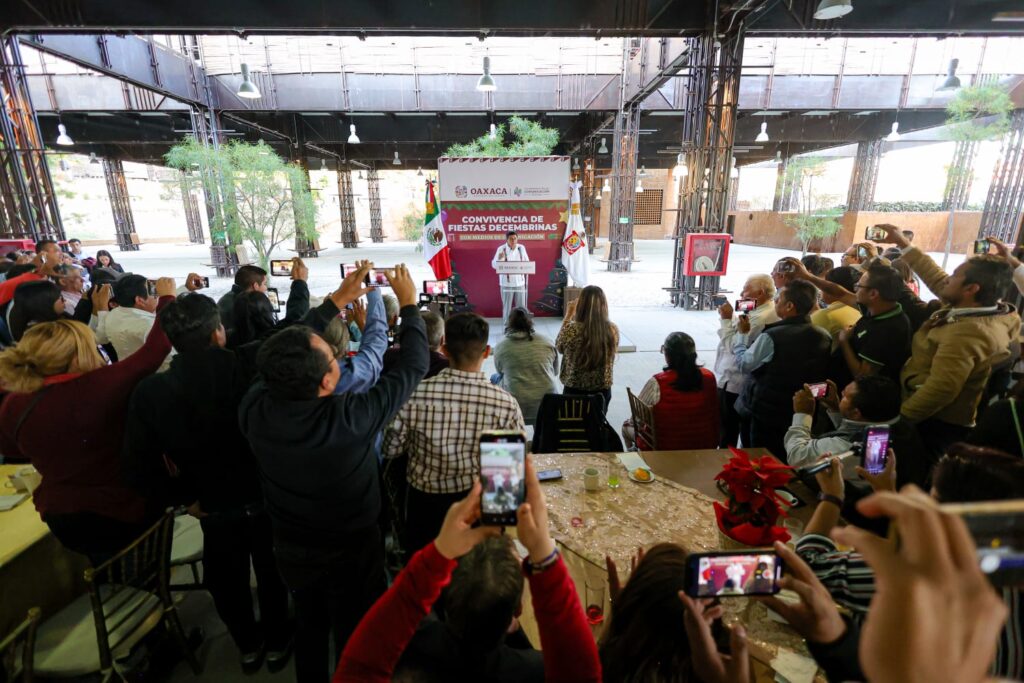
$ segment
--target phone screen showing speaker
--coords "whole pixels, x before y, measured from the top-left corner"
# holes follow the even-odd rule
[[[989,253],[989,243],[987,239],[980,239],[974,241],[974,253],[978,255],[985,254]]]
[[[735,309],[737,313],[745,314],[751,312],[756,308],[757,304],[754,299],[737,299]]]
[[[481,435],[480,446],[480,462],[482,491],[481,498],[481,523],[485,525],[514,526],[517,522],[517,509],[525,500],[525,468],[526,450],[525,435],[518,432],[485,432]]]
[[[278,290],[274,288],[267,288],[266,294],[275,312],[280,312],[280,302],[279,297]]]
[[[439,280],[437,281],[424,281],[423,288],[424,293],[431,295],[441,295],[449,293],[449,282],[445,280]]]
[[[862,465],[870,474],[879,474],[885,469],[889,444],[889,425],[873,425],[866,428],[863,446],[863,460]]]
[[[810,384],[808,387],[811,393],[814,398],[819,399],[823,398],[827,393],[828,387],[827,383],[818,383],[814,384]]]
[[[764,549],[744,552],[717,552],[692,554],[688,556],[685,584],[687,595],[694,597],[734,597],[760,595],[773,595],[778,593],[783,571],[783,562],[773,550]]]
[[[286,277],[291,275],[291,271],[293,266],[293,260],[271,260],[270,264],[271,268],[271,276],[282,276]]]
[[[371,287],[390,287],[390,283],[384,269],[380,268],[374,268],[369,271],[367,284]]]

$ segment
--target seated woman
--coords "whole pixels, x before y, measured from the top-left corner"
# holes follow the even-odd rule
[[[666,339],[662,348],[666,363],[664,371],[653,376],[643,388],[638,396],[640,400],[653,408],[655,432],[658,450],[688,450],[716,448],[718,443],[719,407],[714,374],[698,365],[695,343],[691,336],[682,332],[673,332]],[[631,420],[626,420],[622,432],[628,448],[634,444],[635,430]],[[652,446],[641,439],[635,441],[640,450],[652,450]]]
[[[74,316],[68,315],[66,308],[66,301],[62,295],[61,288],[54,282],[47,280],[25,282],[18,286],[15,292],[8,318],[11,335],[14,341],[19,341],[28,329],[37,324],[64,319],[75,319],[83,322],[88,321],[92,306],[85,306]]]
[[[541,400],[545,394],[557,392],[558,354],[552,341],[546,337],[535,333],[531,315],[525,308],[517,307],[511,311],[505,327],[505,339],[497,345],[494,355],[495,368],[500,377],[498,384],[514,396],[519,404],[526,424],[534,424]]]

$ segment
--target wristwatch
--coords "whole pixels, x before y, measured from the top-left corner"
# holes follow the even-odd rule
[[[832,503],[841,509],[844,501],[840,498],[834,495],[823,492],[818,492],[817,497],[818,501],[823,502],[828,502]]]

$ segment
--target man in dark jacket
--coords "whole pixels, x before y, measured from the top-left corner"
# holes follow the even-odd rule
[[[251,673],[259,668],[265,650],[269,670],[281,670],[289,658],[291,635],[288,627],[287,594],[274,560],[269,516],[265,512],[256,460],[237,422],[238,407],[255,374],[255,355],[262,341],[229,350],[224,348],[226,335],[213,299],[193,292],[167,305],[160,313],[160,322],[177,352],[166,372],[155,374],[141,381],[132,396],[127,417],[124,456],[126,477],[150,499],[190,502],[190,512],[201,520],[204,536],[204,581],[213,598],[215,606],[241,653],[243,670]],[[302,321],[321,330],[338,312],[336,291]],[[262,630],[254,618],[250,585],[250,561],[256,574]],[[172,491],[164,458],[165,454],[180,474]]]
[[[785,460],[784,436],[792,421],[792,395],[806,384],[825,381],[832,340],[826,332],[810,323],[809,314],[817,299],[817,288],[803,280],[793,280],[781,290],[774,306],[780,321],[767,325],[755,341],[748,346],[749,322],[741,318],[733,348],[740,371],[752,375],[737,403],[737,410],[741,417],[741,436],[744,447],[763,447],[780,460]]]
[[[268,288],[268,279],[266,270],[255,265],[244,265],[239,268],[235,275],[234,282],[230,291],[221,297],[217,302],[222,322],[229,335],[234,327],[234,304],[236,296],[249,291],[257,291],[266,293]]]
[[[395,368],[366,393],[332,395],[340,374],[330,346],[307,327],[295,326],[273,335],[261,348],[256,361],[262,379],[248,392],[239,409],[240,425],[260,465],[266,506],[272,522],[275,554],[283,578],[292,595],[296,614],[296,672],[299,683],[322,683],[329,678],[328,662],[329,636],[334,629],[335,661],[361,617],[386,589],[383,547],[377,522],[381,508],[377,460],[373,451],[374,436],[391,420],[421,380],[428,367],[428,350],[423,321],[418,311],[416,289],[404,265],[387,274],[401,307],[401,356]],[[344,280],[338,305],[344,306],[367,291],[361,287],[369,266],[364,265]]]

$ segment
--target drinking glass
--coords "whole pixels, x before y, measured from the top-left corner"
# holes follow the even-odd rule
[[[615,459],[614,459],[608,463],[608,472],[607,481],[608,487],[614,489],[619,488],[620,484],[620,478],[622,467],[620,463]]]
[[[604,619],[604,610],[606,589],[606,585],[604,581],[599,579],[587,579],[585,586],[585,610],[588,623],[593,626],[601,624]]]

